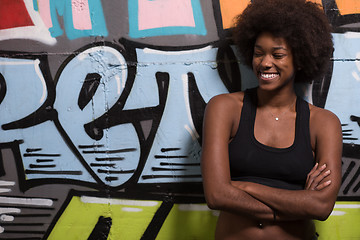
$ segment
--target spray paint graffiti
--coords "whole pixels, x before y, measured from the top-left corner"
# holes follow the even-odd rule
[[[217,73],[216,66],[216,57],[217,49],[210,46],[206,46],[201,48],[178,51],[174,50],[170,51],[158,50],[149,48],[137,49],[137,54],[139,63],[146,66],[138,67],[137,74],[143,77],[135,79],[134,89],[129,96],[126,108],[143,107],[144,103],[152,105],[157,101],[154,97],[154,90],[144,94],[145,89],[152,89],[155,84],[149,81],[154,73],[160,71],[167,71],[170,79],[168,95],[162,118],[160,122],[155,139],[156,144],[152,147],[140,178],[139,182],[143,183],[170,182],[182,182],[186,181],[197,182],[201,181],[200,170],[200,145],[198,140],[201,134],[201,114],[205,107],[205,103],[214,95],[227,92]],[[167,64],[153,64],[158,62]]]
[[[2,119],[3,134],[1,136],[2,143],[15,141],[19,144],[26,180],[38,179],[61,178],[102,183],[112,186],[119,186],[125,183],[137,170],[141,172],[140,182],[182,182],[187,178],[191,181],[200,181],[199,157],[200,149],[199,138],[201,130],[201,114],[205,107],[205,103],[213,96],[227,91],[217,74],[216,63],[217,49],[212,46],[182,51],[162,51],[148,48],[136,49],[138,65],[135,80],[134,67],[128,66],[127,61],[135,63],[136,59],[126,60],[121,53],[126,51],[109,45],[79,49],[79,54],[66,60],[55,78],[56,86],[56,97],[52,95],[44,106],[47,94],[46,83],[39,67],[39,59],[31,60],[3,58],[1,71],[7,90],[4,96],[3,113],[7,117]],[[29,82],[21,87],[34,90],[31,100],[18,98],[15,92],[24,90],[18,89],[24,72],[28,72]],[[151,147],[150,153],[140,149],[142,145],[151,145],[155,138],[157,144]],[[54,144],[54,140],[70,147],[70,152]],[[22,101],[29,105],[23,105],[24,112],[14,110]],[[47,134],[36,130],[44,127],[48,128]],[[37,121],[30,121],[33,115],[41,119]],[[155,61],[163,62],[167,65],[152,64]],[[172,121],[160,121],[163,117]],[[138,170],[138,165],[144,165],[143,173],[141,166]],[[178,175],[170,174],[178,170]],[[150,124],[149,131],[145,126]],[[159,125],[153,129],[152,125]],[[166,152],[173,152],[169,156]]]
[[[68,38],[73,39],[89,36],[107,36],[108,34],[107,30],[101,2],[100,0],[68,0],[64,1],[48,0],[34,0],[34,9],[38,11],[43,21],[46,25],[53,37],[57,37],[62,35],[63,31],[58,20],[58,15],[63,17],[65,31]]]
[[[21,38],[22,39],[33,39],[51,45],[56,43],[56,37],[63,35],[63,27],[65,30],[66,34],[69,39],[73,39],[90,36],[107,36],[108,34],[102,7],[100,0],[68,0],[64,1],[50,0],[0,0],[1,7],[0,12],[2,16],[0,22],[0,40]],[[64,27],[61,26],[58,19],[58,15],[63,18]]]
[[[360,14],[359,2],[351,0],[334,0],[330,1],[323,1],[324,10],[334,28],[334,31],[342,33],[348,31],[359,31],[360,25]]]
[[[334,57],[335,66],[328,94],[328,99],[325,107],[336,113],[342,123],[344,148],[343,151],[343,184],[341,188],[339,196],[358,196],[358,192],[360,187],[360,142],[359,138],[360,134],[360,129],[359,120],[360,112],[356,105],[360,100],[357,93],[360,89],[360,80],[359,76],[360,70],[359,58],[360,54],[360,49],[358,45],[360,37],[359,33],[348,33],[346,34],[334,34],[334,43],[339,47],[335,48]],[[345,50],[344,45],[349,47],[353,50],[350,52]],[[343,59],[348,59],[348,62],[344,63]]]
[[[0,165],[0,239],[169,239],[176,235],[180,239],[212,239],[218,215],[206,207],[202,194],[199,156],[201,149],[201,130],[202,114],[206,103],[213,95],[253,87],[257,84],[250,70],[242,65],[232,44],[227,38],[232,16],[240,12],[251,1],[242,1],[234,7],[234,1],[214,1],[207,3],[196,1],[116,1],[74,0],[60,1],[50,0],[18,1],[0,0],[2,17],[11,12],[4,9],[22,12],[21,17],[0,18],[0,40],[21,39],[14,43],[16,51],[7,48],[9,44],[2,45],[0,53]],[[360,134],[358,100],[360,72],[359,61],[359,35],[355,32],[343,34],[346,30],[359,31],[359,11],[349,8],[352,1],[319,0],[334,27],[335,50],[332,65],[326,77],[310,87],[306,97],[316,105],[330,109],[338,115],[343,125],[344,148],[343,159],[343,182],[337,203],[331,217],[325,224],[316,223],[321,236],[330,239],[341,239],[341,233],[334,237],[328,229],[337,229],[340,222],[360,222],[359,204],[360,172],[359,138]],[[130,27],[120,34],[137,40],[118,39],[116,33],[106,30],[125,21]],[[208,40],[206,27],[215,23],[220,37],[216,42]],[[37,40],[50,52],[27,50],[26,43]],[[360,236],[357,226],[348,224],[340,227],[352,236]],[[171,35],[184,39],[185,45],[177,46],[170,39]],[[119,14],[114,15],[115,9],[128,11],[129,19]],[[148,44],[156,36],[162,43]],[[98,40],[87,36],[102,36]],[[54,55],[64,56],[54,60]],[[152,11],[143,11],[151,6]]]
[[[199,155],[200,150],[199,135],[205,103],[213,96],[227,91],[217,74],[216,63],[217,47],[205,46],[180,51],[173,49],[159,51],[150,46],[133,47],[132,58],[127,56],[123,48],[109,44],[97,46],[87,46],[79,50],[77,54],[67,59],[55,77],[56,89],[51,80],[44,77],[50,77],[46,70],[46,58],[40,59],[33,55],[31,59],[23,59],[2,57],[0,65],[2,93],[1,114],[8,117],[1,119],[2,131],[1,138],[2,146],[12,148],[15,154],[19,180],[19,188],[24,190],[33,189],[39,185],[61,183],[84,185],[100,189],[104,185],[112,187],[122,187],[131,178],[133,183],[150,183],[194,181],[200,182]],[[174,172],[172,166],[184,168],[177,175],[155,175],[157,171],[169,173]],[[163,150],[180,152],[175,160]],[[170,125],[160,123],[164,117],[173,119]],[[21,99],[15,92],[30,92],[31,100],[25,93]],[[154,58],[161,59],[165,64],[154,64]],[[130,62],[137,62],[137,71],[131,66]],[[124,46],[131,50],[131,43],[125,41]],[[13,110],[25,102],[21,111]],[[28,81],[23,84],[23,74],[26,74]],[[174,147],[163,147],[167,143]],[[4,56],[15,55],[7,52]],[[171,137],[174,141],[165,141]],[[161,158],[159,152],[165,152]],[[154,137],[157,144],[153,145]]]
[[[39,41],[48,44],[52,45],[56,43],[56,41],[50,34],[50,33],[43,22],[39,14],[34,10],[33,6],[33,2],[30,0],[21,1],[23,0],[1,0],[0,2],[1,6],[0,11],[1,16],[0,23],[0,40],[13,39],[31,39]]]
[[[198,0],[168,0],[164,1],[144,0],[134,1],[128,0],[129,12],[129,22],[130,36],[134,38],[167,35],[186,34],[192,34],[207,35],[200,3]]]
[[[308,0],[306,1],[314,2],[321,5],[329,19],[336,32],[354,31],[358,31],[360,27],[359,22],[360,24],[360,11],[359,2],[355,0]],[[219,36],[223,37],[230,28],[233,27],[234,22],[234,18],[244,10],[247,5],[252,0],[213,0],[213,5],[214,13],[219,31]]]

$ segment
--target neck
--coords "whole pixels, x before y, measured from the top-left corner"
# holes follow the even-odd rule
[[[281,109],[284,108],[291,106],[295,101],[297,96],[296,95],[294,88],[288,89],[284,89],[277,91],[268,91],[258,88],[257,90],[258,102],[258,107],[265,107]]]

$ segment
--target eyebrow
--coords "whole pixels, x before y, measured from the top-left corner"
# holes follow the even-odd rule
[[[278,46],[280,47],[274,47],[273,50],[286,50],[287,52],[288,49],[284,47]],[[254,47],[254,48],[258,48],[262,49],[263,48],[259,45],[255,44]]]

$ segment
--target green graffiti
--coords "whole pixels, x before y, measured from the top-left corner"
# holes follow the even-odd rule
[[[332,213],[328,219],[325,222],[315,221],[316,227],[319,234],[319,240],[337,240],[356,239],[360,239],[360,230],[359,226],[360,220],[360,202],[337,202]]]
[[[158,201],[150,201],[128,200],[87,197],[73,197],[69,204],[52,231],[48,239],[68,239],[86,240],[93,230],[100,216],[113,219],[108,239],[114,239],[129,240],[140,239],[153,217],[155,213],[162,203]]]

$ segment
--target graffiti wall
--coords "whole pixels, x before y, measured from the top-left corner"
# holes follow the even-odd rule
[[[235,16],[241,12],[251,0],[120,0],[0,0],[0,239],[97,239],[212,239],[218,213],[207,208],[202,191],[200,165],[202,115],[207,102],[215,95],[256,86],[256,81],[249,70],[240,63],[228,35]],[[343,134],[342,184],[334,211],[326,222],[316,222],[321,239],[360,239],[360,162],[360,25],[360,2],[356,0],[313,0],[322,6],[334,29],[333,35],[335,47],[332,63],[325,78],[306,88],[305,98],[316,105],[333,111],[341,119]]]

